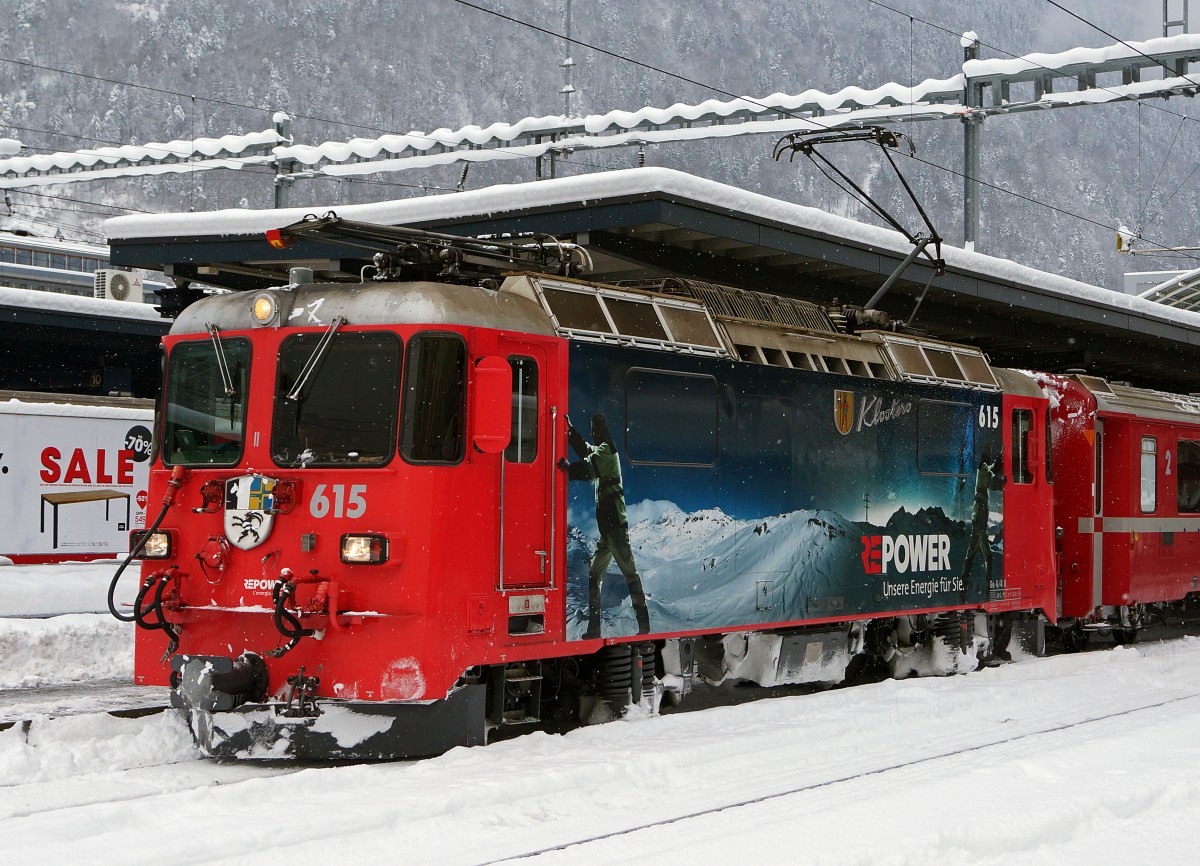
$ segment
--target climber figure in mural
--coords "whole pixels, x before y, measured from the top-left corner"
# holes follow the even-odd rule
[[[614,559],[627,583],[631,602],[637,619],[639,635],[649,633],[649,615],[641,579],[630,547],[626,509],[619,456],[603,413],[593,416],[591,424],[592,444],[588,444],[567,419],[568,442],[579,459],[572,463],[561,457],[557,466],[566,472],[570,480],[591,480],[595,485],[596,517],[600,537],[589,567],[589,617],[584,639],[599,638],[601,630],[601,585],[609,565]]]
[[[992,459],[990,448],[985,448],[975,475],[975,486],[969,539],[962,574],[962,581],[965,588],[976,553],[983,555],[987,585],[991,587],[992,571],[992,557],[991,540],[988,534],[988,524],[990,508],[989,495],[992,490],[1001,491],[1007,482],[1001,463],[1001,458]]]

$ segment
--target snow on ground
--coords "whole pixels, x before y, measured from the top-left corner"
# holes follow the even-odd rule
[[[133,625],[119,622],[107,614],[107,588],[118,564],[114,559],[55,565],[0,565],[0,689],[6,689],[109,680],[131,681]],[[136,564],[124,573],[116,600],[131,602],[137,589],[138,571]]]
[[[133,670],[131,648],[133,636],[132,625],[120,622],[104,614],[67,614],[50,620],[22,619],[0,619],[0,689],[115,679],[131,680]]]
[[[90,613],[103,613],[107,611],[107,592],[110,580],[120,563],[110,559],[54,565],[14,565],[0,556],[0,617],[34,617],[57,614]],[[122,594],[117,598],[131,604],[138,588],[139,568],[135,562],[125,572],[119,585]]]
[[[540,733],[416,762],[301,768],[218,763],[196,759],[180,719],[170,715],[125,720],[99,715],[36,719],[26,736],[18,727],[0,733],[0,829],[5,863],[280,864],[294,862],[486,863],[541,852],[536,862],[904,864],[938,862],[981,864],[1086,864],[1116,859],[1168,864],[1195,862],[1194,831],[1200,816],[1200,637],[1031,660],[958,677],[896,681],[652,718],[641,715],[559,736]],[[32,669],[85,670],[87,616],[31,621],[0,618],[4,657],[18,645]],[[70,567],[40,567],[59,599]],[[109,641],[94,617],[96,639]],[[0,567],[0,587],[13,571]]]

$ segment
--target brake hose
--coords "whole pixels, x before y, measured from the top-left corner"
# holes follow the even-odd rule
[[[168,511],[187,471],[185,467],[175,466],[167,483],[167,491],[164,497],[161,511],[149,529],[145,531],[137,543],[121,564],[110,582],[107,597],[108,608],[111,615],[122,622],[135,622],[138,618],[137,606],[144,594],[144,588],[139,594],[133,613],[129,615],[122,614],[116,607],[115,598],[116,588],[120,578],[127,567],[141,551],[150,537],[158,528]]]
[[[144,581],[136,597],[134,607],[134,616],[138,626],[147,630],[163,630],[169,638],[168,656],[173,654],[178,645],[179,634],[167,618],[163,609],[165,589],[172,579],[171,571],[160,571],[152,574]],[[142,605],[152,586],[154,589],[153,598],[148,604]],[[156,617],[152,622],[151,616]]]
[[[314,629],[304,628],[298,617],[286,608],[286,604],[295,592],[296,584],[290,578],[290,571],[285,568],[272,590],[274,609],[273,621],[278,632],[284,637],[290,639],[287,644],[269,652],[268,655],[278,658],[296,646],[302,637],[310,636],[316,633]]]

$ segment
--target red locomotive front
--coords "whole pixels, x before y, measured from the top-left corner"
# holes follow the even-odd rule
[[[403,719],[369,713],[375,701],[405,702],[423,711],[418,742],[405,742],[401,753],[430,753],[481,740],[482,689],[467,670],[475,665],[518,662],[563,633],[561,563],[554,558],[554,496],[562,497],[563,477],[554,471],[557,409],[565,398],[565,346],[527,300],[471,287],[412,283],[337,287],[316,285],[210,298],[187,309],[168,339],[160,438],[151,485],[152,502],[171,485],[179,488],[147,545],[138,609],[142,624],[135,657],[138,683],[171,683],[193,708],[219,713],[240,705],[247,726],[266,725],[257,735],[193,724],[205,748],[218,755],[305,737],[304,754],[370,755],[390,751],[379,738],[403,736]],[[269,712],[256,719],[245,707],[269,697],[290,703],[298,715],[311,698],[333,698],[366,714],[360,750],[338,730],[336,746],[321,747],[321,725],[291,724]]]

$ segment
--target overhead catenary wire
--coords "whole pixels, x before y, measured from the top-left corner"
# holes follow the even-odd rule
[[[970,179],[981,186],[996,192],[1011,196],[1030,204],[1034,204],[1054,212],[1112,232],[1119,231],[1119,225],[1102,222],[1093,218],[1049,204],[1032,197],[977,178]],[[962,179],[967,178],[964,173],[911,154],[902,155],[924,165],[946,172]],[[1141,239],[1167,247],[1167,243],[1151,238],[1142,237]],[[1179,252],[1179,256],[1200,262],[1200,257]]]
[[[720,87],[649,64],[623,54],[564,35],[468,0],[452,0],[458,4],[569,43],[719,94],[735,98],[745,98]],[[191,100],[199,99],[209,103],[257,111],[266,111],[270,109],[232,100],[189,94],[165,88],[136,84],[104,76],[90,75],[50,66],[0,58],[1,61],[42,70],[77,76],[110,84],[138,88]],[[959,34],[952,30],[895,8],[879,0],[866,0],[871,4],[908,18],[910,29],[910,68],[913,55],[911,44],[914,20],[958,38]],[[380,131],[379,127],[366,124],[354,124],[318,116],[295,112],[293,116],[347,127]],[[1020,196],[1026,200],[1071,217],[1082,218],[1078,215],[1027,196]],[[1013,195],[1019,195],[1009,190],[970,177],[970,181]],[[393,183],[394,186],[421,189],[444,189],[425,185]],[[1157,106],[1150,106],[1167,114],[1189,120],[1193,119]],[[989,45],[993,49],[1010,56],[1017,56],[998,47]],[[783,116],[798,117],[793,112],[779,111]],[[937,167],[954,174],[961,174],[938,164]],[[358,182],[386,184],[386,181],[360,181]],[[821,125],[818,119],[806,118],[817,125]],[[437,141],[434,136],[425,136],[428,140]],[[1103,225],[1092,220],[1085,220],[1098,225]],[[921,160],[931,165],[937,165],[926,160]],[[756,104],[754,100],[748,99],[751,104]]]
[[[162,88],[40,64],[0,57],[0,63],[6,63],[46,72],[74,76],[117,86],[149,91],[190,101],[194,104],[197,99],[212,104],[252,111],[262,111],[272,116],[279,110],[257,105]],[[350,123],[323,116],[287,110],[291,117],[353,129],[357,129],[384,134],[394,133],[394,129],[365,124]],[[455,146],[457,142],[422,133],[410,131],[405,135],[422,139],[436,145]],[[139,146],[145,149],[158,150],[151,144]],[[191,140],[195,140],[194,123],[192,121],[193,131]],[[85,141],[90,139],[79,137]]]
[[[1177,137],[1184,124],[1188,122],[1195,123],[1200,122],[1197,118],[1177,112],[1163,106],[1137,98],[1136,102],[1139,113],[1139,148],[1138,153],[1139,191],[1140,189],[1141,152],[1141,128],[1140,112],[1143,105],[1147,108],[1178,119],[1180,123],[1175,135]],[[1095,29],[1104,35],[1125,46],[1140,56],[1160,66],[1172,76],[1177,76],[1177,72],[1151,56],[1144,53],[1128,42],[1118,38],[1104,29],[1051,0],[1046,0],[1054,6]],[[908,17],[911,22],[914,18],[929,28],[945,33],[950,36],[958,38],[956,31],[939,24],[915,16],[879,0],[865,0],[865,2],[898,15]],[[998,46],[980,40],[978,44],[1011,58],[1017,58],[1021,56]],[[1155,220],[1151,220],[1138,226],[1134,233],[1135,237],[1155,243],[1154,239],[1146,238],[1140,233]],[[1166,201],[1170,202],[1180,192],[1195,172],[1194,167],[1177,189]],[[1037,63],[1025,57],[1028,62],[1047,71],[1066,74],[1059,70]],[[1111,88],[1097,85],[1095,89],[1116,94]],[[1160,176],[1170,154],[1169,150],[1158,173]],[[967,178],[963,176],[965,180],[983,185],[977,178]],[[1149,195],[1142,210],[1149,206]],[[1165,203],[1156,213],[1161,214],[1165,207]],[[1031,199],[1036,203],[1046,207],[1045,203]],[[1155,185],[1158,179],[1156,175]]]
[[[763,106],[752,99],[734,94],[726,89],[643,62],[636,59],[551,30],[468,0],[451,0],[458,4],[569,43],[670,77],[728,97],[744,99],[751,104]],[[1029,196],[1024,196],[975,178],[967,178],[964,174],[922,159],[924,163],[947,171],[973,183],[1018,197],[1064,215],[1080,219],[1094,225],[1115,231],[1116,227],[1105,224],[1046,203]],[[915,21],[959,39],[962,35],[955,31],[900,10],[880,0],[865,0],[871,4],[907,18],[911,21]],[[1149,107],[1185,121],[1197,122],[1196,119],[1150,103]],[[1013,58],[1020,56],[999,47],[981,41],[980,44]],[[771,109],[782,115],[800,119],[797,114],[776,108]],[[1046,71],[1064,74],[1061,70],[1033,63]],[[1097,88],[1117,95],[1116,91],[1106,87]],[[820,126],[818,118],[804,118]]]
[[[960,39],[962,34],[952,29],[906,12],[879,0],[864,0],[864,2],[888,11],[917,21],[930,28],[944,33],[956,40]],[[995,44],[979,39],[980,46],[999,53],[1011,59],[1024,59],[1032,66],[1068,77],[1065,71],[1046,66],[1030,59],[1027,55],[1020,55]],[[1138,104],[1145,104],[1148,108],[1176,118],[1182,118],[1191,122],[1200,122],[1198,119],[1174,111],[1164,106],[1138,99]],[[1153,58],[1139,51],[1127,42],[1120,40],[1116,40],[1141,56],[1170,71],[1172,76],[1176,75],[1175,71]],[[1096,85],[1094,89],[1118,95],[1118,92],[1102,85]],[[1200,87],[1200,80],[1196,83]]]
[[[1054,0],[1044,0],[1050,5],[1090,27],[1107,37],[1128,48],[1144,58],[1161,67],[1172,76],[1178,76],[1177,72],[1169,66],[1137,49],[1133,44],[1116,36],[1088,19],[1069,9]],[[1199,79],[1196,84],[1200,84]],[[1189,1],[1184,0],[1185,4]]]
[[[100,76],[22,60],[0,57],[0,62],[32,69],[38,71],[74,76],[102,83],[142,90],[184,99],[198,99],[211,104],[254,111],[261,111],[273,115],[279,108],[271,108],[214,97],[200,95],[117,79]],[[374,132],[387,132],[387,129],[366,124],[357,124],[322,116],[289,111],[290,115],[294,117],[354,129],[362,129]]]
[[[35,192],[27,189],[15,189],[6,191],[11,195],[21,195],[47,199],[59,202],[67,202],[126,212],[144,213],[148,214],[155,212],[147,210],[126,206],[93,201],[66,196]]]
[[[1183,125],[1182,118],[1180,122],[1177,126],[1169,147],[1146,195],[1145,200],[1137,216],[1137,220],[1135,224],[1136,230],[1140,231],[1143,226],[1142,219],[1153,198],[1159,179],[1160,179],[1176,143]],[[1140,129],[1139,131],[1139,147],[1140,145]]]

